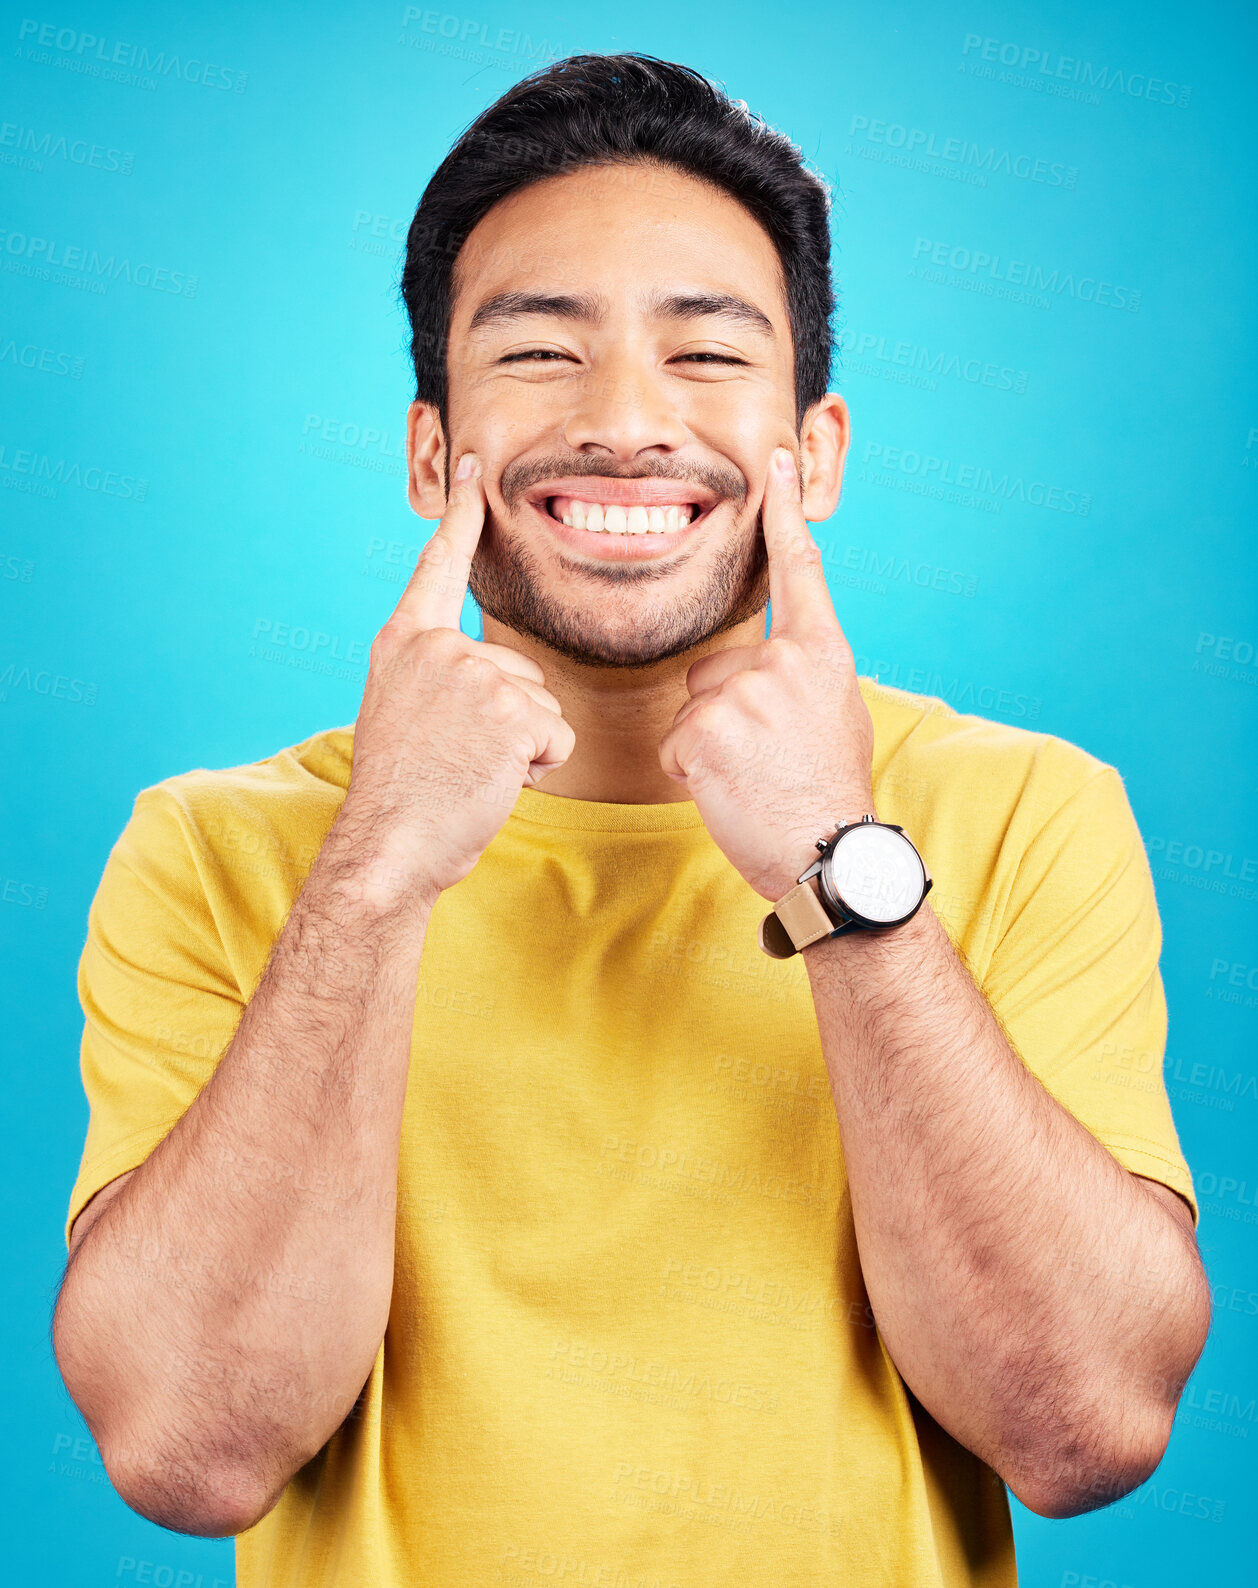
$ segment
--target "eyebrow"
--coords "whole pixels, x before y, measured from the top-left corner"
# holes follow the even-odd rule
[[[680,319],[707,318],[722,318],[768,335],[773,335],[773,324],[762,311],[750,303],[731,294],[722,293],[708,294],[674,294],[657,298],[652,305],[654,312],[662,317]]]
[[[596,323],[605,317],[607,306],[605,300],[594,295],[561,295],[510,291],[493,295],[478,306],[471,319],[468,331],[518,318],[541,315]]]
[[[605,318],[608,307],[606,300],[594,294],[572,295],[507,291],[492,296],[476,308],[469,325],[469,332],[514,319],[536,316],[546,316],[597,324]],[[752,304],[731,294],[721,293],[682,293],[655,297],[648,307],[659,317],[674,319],[721,318],[771,336],[774,328],[768,317]]]

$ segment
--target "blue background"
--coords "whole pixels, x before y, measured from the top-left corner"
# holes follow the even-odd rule
[[[460,128],[547,55],[633,47],[693,64],[789,132],[831,183],[844,350],[837,383],[854,410],[855,442],[842,508],[820,531],[839,615],[867,673],[1078,743],[1122,770],[1158,878],[1171,1020],[1166,1079],[1203,1204],[1200,1238],[1215,1294],[1216,1322],[1161,1469],[1117,1507],[1059,1524],[1014,1509],[1024,1583],[1154,1586],[1242,1579],[1254,1545],[1244,1514],[1258,1478],[1258,1275],[1254,1272],[1258,866],[1258,678],[1251,522],[1258,467],[1254,342],[1254,24],[1244,5],[925,4],[766,4],[610,6],[459,0],[460,11],[390,3],[126,6],[65,4],[0,12],[0,285],[0,504],[0,717],[7,746],[0,877],[5,1003],[8,1207],[18,1215],[2,1334],[11,1432],[3,1447],[7,1580],[70,1583],[231,1581],[231,1543],[190,1540],[148,1525],[116,1499],[51,1360],[46,1328],[63,1255],[62,1222],[84,1132],[75,972],[91,896],[138,788],[186,768],[247,762],[356,715],[368,649],[431,526],[408,512],[401,447],[410,385],[397,298],[398,245],[426,179]]]

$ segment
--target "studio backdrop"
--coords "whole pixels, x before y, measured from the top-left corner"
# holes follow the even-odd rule
[[[5,1582],[223,1588],[233,1577],[231,1543],[186,1538],[150,1525],[118,1500],[51,1358],[48,1322],[64,1258],[62,1223],[85,1132],[75,974],[91,897],[138,789],[181,770],[245,763],[356,716],[372,641],[434,525],[413,517],[405,498],[404,415],[412,393],[397,285],[402,240],[424,183],[459,131],[512,82],[552,58],[582,50],[640,50],[693,65],[790,135],[831,186],[840,336],[834,383],[851,405],[855,436],[840,510],[817,531],[836,608],[864,673],[986,717],[1073,741],[1122,771],[1157,880],[1170,1025],[1164,1076],[1203,1209],[1199,1235],[1214,1294],[1215,1324],[1160,1470],[1118,1505],[1062,1523],[1014,1507],[1021,1576],[1026,1584],[1151,1588],[1245,1581],[1254,1559],[1252,1500],[1258,1480],[1258,1055],[1258,619],[1253,596],[1258,434],[1255,337],[1254,11],[1244,0],[1112,5],[984,0],[611,5],[489,0],[195,5],[27,0],[0,13],[0,510],[0,715],[6,748],[0,866],[9,1250],[3,1309]],[[1134,1089],[1155,1085],[1150,1054],[1130,1053],[1113,1079]]]

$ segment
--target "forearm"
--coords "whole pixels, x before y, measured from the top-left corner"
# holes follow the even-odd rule
[[[818,944],[805,955],[838,1114],[862,1267],[878,1327],[903,1378],[932,1416],[991,1465],[1035,1509],[1081,1508],[1110,1499],[1147,1475],[1165,1447],[1177,1391],[1200,1351],[1209,1300],[1193,1241],[1149,1192],[1023,1066],[927,904],[908,925],[888,935],[856,934]]]
[[[250,1521],[341,1424],[371,1370],[387,1321],[392,1288],[398,1146],[411,1040],[415,986],[428,909],[393,909],[368,893],[370,869],[333,830],[294,906],[225,1057],[185,1115],[106,1207],[71,1260],[57,1308],[54,1343],[66,1383],[100,1442],[107,1468],[126,1499],[171,1525],[195,1526],[197,1498],[213,1490],[218,1508]]]

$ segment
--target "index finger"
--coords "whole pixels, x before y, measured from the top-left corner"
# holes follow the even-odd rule
[[[770,637],[788,633],[798,636],[819,628],[838,630],[839,626],[824,574],[821,553],[809,529],[800,501],[797,466],[789,450],[779,447],[770,461],[762,510],[762,519],[769,566],[771,614]]]
[[[485,501],[479,459],[467,452],[459,461],[442,520],[424,548],[394,612],[416,629],[459,628],[463,604],[467,593],[471,564],[484,525]]]

